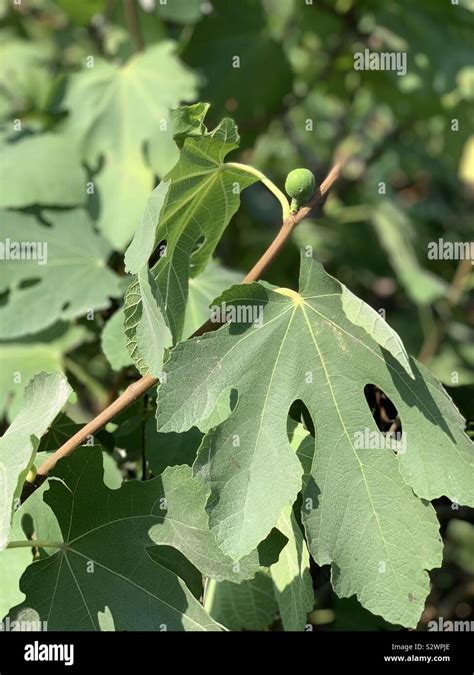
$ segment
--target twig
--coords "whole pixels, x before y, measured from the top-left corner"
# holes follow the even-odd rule
[[[316,191],[309,203],[302,207],[297,213],[286,218],[280,230],[275,238],[268,248],[241,283],[250,283],[259,279],[266,268],[273,260],[283,247],[297,224],[307,217],[315,205],[322,200],[336,180],[338,179],[341,171],[341,162],[336,162],[332,169]]]
[[[144,42],[141,31],[138,16],[135,0],[123,0],[124,12],[129,32],[136,51],[142,51],[144,48]]]
[[[156,378],[148,374],[137,381],[128,386],[126,390],[111,404],[69,439],[56,451],[40,465],[34,483],[25,483],[22,495],[22,502],[43,483],[47,475],[54,467],[59,459],[68,455],[75,449],[96,433],[116,416],[138,399],[149,389],[160,381]],[[287,241],[296,225],[304,219],[315,205],[321,201],[338,178],[341,170],[341,162],[336,162],[307,205],[303,206],[297,213],[286,218],[278,234],[259,260],[241,282],[243,284],[254,282],[259,280],[266,267],[270,264]],[[219,324],[209,320],[198,329],[191,337],[195,337],[219,328]]]
[[[432,332],[426,338],[417,357],[420,362],[427,364],[433,357],[436,353],[445,335],[447,328],[447,323],[451,316],[453,308],[457,306],[461,299],[467,280],[473,269],[472,261],[468,258],[459,261],[457,268],[449,288],[447,296],[447,307],[448,311],[446,315],[439,318]]]

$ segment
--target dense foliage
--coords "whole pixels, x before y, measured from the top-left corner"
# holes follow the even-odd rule
[[[0,618],[47,622],[48,630],[285,630],[425,627],[431,619],[466,619],[472,615],[474,468],[474,327],[472,262],[455,255],[430,255],[439,242],[468,243],[473,238],[474,142],[468,116],[474,97],[473,3],[348,0],[134,1],[94,0],[0,0],[0,90],[2,301],[0,305],[0,397],[5,433],[0,442]],[[25,479],[80,428],[145,373],[161,380],[50,471],[49,479],[19,505]],[[327,172],[336,157],[344,160],[342,175],[326,199],[295,227],[286,245],[258,283],[240,285],[243,277],[273,240],[283,220],[309,199]],[[407,54],[407,72],[354,69],[354,54],[367,50]],[[210,307],[225,308],[224,326],[188,340],[210,316]],[[36,255],[27,260],[4,254],[12,242],[37,242]]]

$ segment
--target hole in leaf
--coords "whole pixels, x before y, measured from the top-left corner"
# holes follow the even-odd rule
[[[401,421],[396,407],[389,397],[380,388],[373,384],[367,384],[364,388],[364,394],[373,418],[379,430],[383,435],[387,442],[386,447],[396,452],[403,452],[404,445],[403,430]]]
[[[314,432],[315,428],[313,419],[306,405],[300,400],[295,400],[290,407],[287,419],[287,429],[288,441],[296,453],[302,465],[304,473],[309,476],[315,448],[315,443]],[[308,490],[312,493],[311,509],[317,502],[317,497],[319,490],[314,481],[309,478],[311,485],[307,485]]]
[[[289,414],[289,418],[297,422],[302,424],[305,429],[313,436],[315,435],[315,429],[313,420],[311,414],[306,406],[303,401],[298,399],[299,400],[294,401],[290,407]]]
[[[0,307],[6,305],[8,302],[10,295],[11,292],[10,289],[6,289],[4,292],[0,293]]]
[[[34,524],[32,516],[28,513],[22,515],[21,522],[21,527],[24,533],[28,539],[32,539],[34,532]]]
[[[298,399],[291,404],[287,418],[287,434],[289,442],[301,463],[304,475],[303,480],[303,489],[298,498],[298,506],[297,511],[301,513],[303,518],[310,515],[319,505],[321,491],[312,474],[311,476],[311,469],[315,453],[314,421],[308,409],[302,400]]]

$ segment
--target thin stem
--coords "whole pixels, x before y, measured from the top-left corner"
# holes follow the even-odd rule
[[[156,378],[148,374],[137,381],[129,385],[125,391],[111,404],[67,441],[55,452],[44,461],[39,468],[34,482],[30,483],[26,482],[23,489],[22,496],[22,502],[43,483],[49,471],[53,469],[59,459],[68,455],[76,448],[84,443],[89,436],[93,435],[145,393],[149,389],[160,381]],[[336,162],[307,205],[303,206],[296,214],[290,215],[285,219],[276,237],[259,260],[240,283],[244,284],[258,281],[266,268],[270,264],[289,238],[296,225],[304,219],[315,205],[320,202],[339,177],[341,170],[341,162]],[[219,323],[208,320],[190,337],[195,337],[219,328]]]
[[[271,263],[283,247],[298,223],[308,216],[314,206],[321,201],[334,183],[339,178],[341,170],[341,163],[337,162],[316,191],[311,200],[295,214],[289,216],[285,219],[281,228],[277,235],[270,245],[244,279],[242,283],[250,283],[259,279],[268,265]]]
[[[34,489],[39,486],[46,475],[55,465],[60,458],[68,455],[77,447],[81,445],[91,436],[92,436],[102,428],[117,415],[138,399],[149,389],[159,381],[150,375],[145,375],[139,380],[129,385],[125,391],[112,403],[63,444],[60,448],[43,462],[39,468],[34,482],[31,484]]]
[[[264,174],[250,165],[234,162],[229,162],[224,164],[224,168],[235,168],[254,176],[267,187],[270,192],[278,199],[282,207],[283,220],[286,220],[290,215],[290,208],[288,200],[282,191]]]
[[[22,540],[20,541],[12,541],[7,544],[7,549],[22,548],[27,548],[25,547],[34,548],[61,548],[64,544],[61,542],[53,542],[41,540]]]
[[[123,0],[124,12],[129,32],[136,51],[143,51],[144,47],[144,42],[141,31],[138,16],[135,0]]]

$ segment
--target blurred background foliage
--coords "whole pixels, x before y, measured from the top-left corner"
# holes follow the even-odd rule
[[[229,115],[238,123],[242,144],[232,159],[254,164],[282,188],[288,170],[305,165],[322,181],[336,154],[348,156],[345,172],[324,206],[296,228],[291,244],[268,270],[267,281],[294,288],[298,282],[298,247],[311,245],[328,270],[385,316],[402,337],[409,351],[423,359],[443,382],[468,421],[468,433],[474,428],[474,312],[472,263],[427,258],[430,241],[470,242],[473,238],[474,162],[474,1],[346,0],[211,0],[0,0],[0,198],[2,239],[48,240],[56,265],[23,264],[21,269],[4,262],[0,310],[0,400],[5,424],[15,412],[24,387],[36,371],[64,370],[79,393],[68,417],[59,421],[43,451],[51,450],[112,399],[137,375],[123,345],[121,301],[128,282],[123,269],[123,254],[140,219],[149,193],[178,157],[169,126],[169,110],[184,102],[210,101],[209,125]],[[221,241],[215,264],[191,282],[187,322],[200,324],[213,297],[247,271],[271,241],[280,225],[279,205],[262,185],[255,185],[244,193],[242,207]],[[439,500],[436,504],[446,544],[445,566],[433,573],[433,588],[420,628],[433,618],[474,618],[474,553],[472,513]],[[310,618],[317,630],[394,628],[360,608],[355,600],[338,600],[330,590],[328,569],[314,567],[316,606]],[[153,394],[125,413],[101,435],[100,443],[132,472],[141,440],[141,421],[153,405]],[[408,72],[403,78],[391,71],[354,71],[354,53],[365,50],[407,52]],[[246,617],[244,627],[278,627],[268,606]],[[242,588],[245,607],[252,601]],[[231,67],[237,55],[241,67]]]

